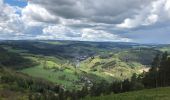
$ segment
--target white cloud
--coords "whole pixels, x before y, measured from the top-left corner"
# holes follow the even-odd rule
[[[152,25],[158,22],[170,21],[170,1],[168,0],[158,0],[154,1],[149,5],[145,7],[135,15],[134,16],[133,18],[126,18],[122,23],[115,25],[119,28],[134,28],[142,26]]]
[[[165,9],[165,10],[169,11],[170,9],[170,1],[168,0],[166,0]],[[169,12],[169,14],[170,14],[170,13]]]
[[[39,22],[53,22],[53,21],[57,23],[58,20],[57,17],[48,12],[47,10],[39,5],[28,3],[28,5],[24,8],[22,10],[22,19],[29,25],[34,25],[34,23],[36,24],[38,23],[39,25]]]
[[[2,4],[4,3],[0,0],[1,9],[2,9],[0,12],[0,34],[6,34],[10,35],[8,34],[17,35],[21,35],[23,30],[24,30],[24,25],[19,15],[15,13],[19,10],[15,7],[12,7],[6,4]]]
[[[78,30],[80,29],[73,29],[66,26],[60,25],[52,25],[54,26],[49,26],[43,29],[43,34],[41,35],[39,35],[35,38],[40,39],[50,39],[67,40],[73,40],[90,41],[108,41],[121,42],[119,41],[124,42],[129,42],[133,40],[130,39],[121,37],[117,35],[115,35],[111,33],[101,30],[97,30],[88,28],[82,29]]]
[[[138,25],[138,21],[140,20],[137,19],[135,20],[128,18],[126,19],[125,19],[123,23],[115,25],[117,26],[115,27],[122,28],[133,28],[137,26]]]
[[[170,21],[170,0],[106,0],[89,0],[29,0],[28,5],[22,8],[16,6],[12,6],[0,0],[0,39],[4,38],[27,39],[63,39],[68,40],[101,41],[119,41],[126,42],[135,40],[135,42],[140,41],[144,42],[145,41],[149,41],[150,36],[155,36],[156,38],[155,40],[163,34],[168,32],[159,27],[166,27],[170,25],[168,22]],[[146,33],[151,35],[145,38],[141,34],[143,33],[146,37]],[[153,31],[149,33],[148,29]],[[140,34],[136,34],[135,32],[139,33],[140,30]],[[155,30],[156,36],[154,33]]]
[[[77,31],[65,26],[61,25],[51,25],[53,26],[48,26],[43,29],[43,34],[37,36],[38,39],[42,39],[40,38],[46,39],[44,38],[49,39],[61,39],[65,40],[72,39],[77,39],[75,38],[80,37],[80,33]]]
[[[133,14],[136,13],[136,10],[140,10],[142,6],[143,7],[146,6],[152,2],[156,0],[107,0],[107,2],[104,0],[42,0],[31,0],[28,6],[31,5],[36,5],[44,9],[55,16],[64,18],[65,19],[74,19],[74,20],[78,19],[83,20],[87,20],[92,22],[101,23],[111,24],[115,24],[122,21],[124,18],[128,17]],[[41,18],[42,17],[38,18],[41,19]]]
[[[149,15],[145,20],[143,24],[144,25],[150,25],[156,23],[158,20],[158,15],[152,14],[153,15]]]
[[[119,41],[124,42],[129,42],[133,40],[126,38],[124,38],[120,37],[120,36],[109,33],[102,30],[98,30],[88,29],[83,29],[81,30],[82,34],[82,38],[81,36],[82,40],[89,41],[108,41],[121,42]]]

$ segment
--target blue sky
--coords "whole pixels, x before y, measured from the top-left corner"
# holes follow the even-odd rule
[[[16,6],[23,7],[27,6],[27,0],[4,0],[4,3],[10,4],[12,6]]]
[[[13,39],[17,40],[22,39],[40,39],[51,40],[49,39],[58,40],[70,40],[93,41],[102,41],[125,42],[151,43],[170,43],[170,9],[170,0],[107,0],[107,2],[104,0],[28,0],[30,1],[22,0],[0,0],[0,40]]]

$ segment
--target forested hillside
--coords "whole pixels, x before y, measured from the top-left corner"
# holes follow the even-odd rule
[[[27,59],[21,56],[20,54],[12,52],[9,52],[5,49],[1,47],[0,48],[0,66],[9,67],[7,68],[16,69],[20,69],[36,65],[36,63],[29,59]]]
[[[70,42],[66,41],[2,41],[0,44],[0,53],[1,79],[0,84],[1,88],[0,93],[0,97],[9,99],[13,97],[19,98],[25,100],[64,100],[69,99],[74,100],[78,100],[87,96],[89,99],[97,96],[106,95],[113,93],[117,94],[125,92],[134,91],[151,88],[163,87],[170,86],[169,80],[170,66],[169,56],[168,52],[162,52],[161,48],[166,48],[162,46],[138,44],[129,43],[114,43],[78,42],[74,41]]]

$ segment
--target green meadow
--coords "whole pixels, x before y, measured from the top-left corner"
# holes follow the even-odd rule
[[[169,100],[170,98],[170,94],[169,96],[170,92],[170,87],[165,87],[165,88],[149,89],[147,89],[139,91],[130,92],[118,94],[112,94],[104,96],[94,97],[87,97],[84,99],[82,100]]]

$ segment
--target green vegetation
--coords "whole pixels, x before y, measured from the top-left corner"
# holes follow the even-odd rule
[[[10,52],[17,53],[21,55],[24,58],[36,63],[36,65],[27,64],[28,68],[27,69],[25,65],[21,67],[25,67],[20,71],[29,75],[36,77],[42,78],[55,83],[60,84],[64,86],[68,89],[81,89],[84,84],[87,80],[94,82],[99,82],[105,80],[110,83],[115,80],[123,80],[131,77],[135,73],[139,74],[145,67],[140,59],[144,59],[149,62],[153,57],[157,51],[150,49],[143,49],[139,50],[128,44],[124,43],[96,43],[92,42],[60,41],[14,41],[16,42],[10,41],[5,41],[0,44],[4,48]],[[83,60],[80,60],[80,66],[75,69],[76,63],[76,59],[80,59],[83,58]],[[150,53],[152,57],[146,57],[142,55],[147,55]],[[88,78],[85,82],[82,78]],[[20,61],[25,63],[25,61]],[[143,53],[140,55],[138,54]]]
[[[65,86],[68,90],[68,88],[70,89],[74,89],[77,87],[74,87],[79,85],[75,82],[78,81],[78,76],[74,74],[74,71],[67,69],[69,70],[65,69],[64,70],[48,69],[44,69],[43,66],[40,65],[38,66],[25,69],[24,69],[20,72],[26,73],[32,76],[42,78],[55,83]]]
[[[47,81],[37,78],[33,78],[21,73],[16,72],[12,70],[4,68],[0,68],[0,87],[0,99],[5,100],[40,100],[41,97],[44,100],[46,98],[50,100],[52,100],[52,98],[59,98],[60,96],[60,91],[58,90],[63,89],[57,85],[51,83]]]
[[[157,54],[155,58],[153,60],[151,68],[149,71],[150,72],[147,72],[144,78],[144,84],[145,86],[150,88],[151,87],[153,88],[169,86],[170,84],[170,76],[169,78],[170,74],[170,57],[169,57],[167,52],[164,52],[164,53],[160,55],[161,54]]]
[[[95,97],[87,97],[83,100],[169,100],[170,96],[169,93],[170,95],[170,87],[165,87],[165,88],[149,89],[138,91],[124,93],[118,94],[113,94],[105,96]]]
[[[162,53],[160,48],[167,48],[163,46],[159,46],[159,47],[147,45],[142,45],[127,43],[101,43],[87,42],[65,41],[4,41],[0,43],[0,65],[6,70],[2,70],[0,75],[3,80],[0,84],[0,94],[2,90],[2,97],[7,98],[3,91],[7,91],[7,93],[11,93],[9,97],[9,98],[14,96],[19,97],[26,100],[30,97],[32,98],[37,97],[37,92],[40,92],[40,96],[37,98],[47,98],[43,96],[45,94],[46,96],[50,95],[55,98],[60,98],[53,95],[67,96],[61,100],[64,100],[69,98],[75,100],[85,97],[86,95],[93,96],[107,95],[111,93],[118,93],[133,91],[139,90],[147,88],[152,88],[164,86],[169,86],[169,78],[164,76],[169,76],[169,61],[168,53]],[[53,86],[56,85],[60,88],[61,86],[63,90],[59,91],[52,90],[49,87]],[[52,93],[45,93],[39,90],[43,88],[48,91],[52,91]],[[40,84],[42,87],[36,85],[43,80],[43,84]],[[34,81],[36,83],[28,83]],[[113,94],[117,97],[118,94]],[[31,93],[34,96],[30,96]],[[19,84],[24,84],[20,86]],[[12,93],[15,95],[11,95]]]
[[[21,56],[20,54],[12,52],[8,52],[8,51],[0,47],[0,65],[3,66],[8,67],[12,69],[19,69],[26,68],[27,67],[36,65],[37,64],[33,61],[29,59],[27,59]]]
[[[92,57],[84,61],[80,64],[80,69],[86,71],[86,72],[95,74],[100,76],[101,77],[105,77],[103,78],[109,81],[112,81],[116,79],[121,80],[126,79],[131,77],[133,73],[140,73],[140,69],[144,68],[143,67],[143,65],[137,62],[125,62],[120,60],[117,56],[114,55],[108,58],[103,58],[100,56],[98,56]],[[108,78],[111,77],[113,78]]]
[[[163,47],[159,49],[159,50],[163,52],[168,51],[166,52],[170,53],[170,47],[168,45],[167,47]]]
[[[135,62],[139,62],[144,65],[150,65],[152,63],[152,59],[154,58],[157,53],[160,53],[160,51],[152,49],[153,48],[139,48],[135,49],[132,49],[121,52],[116,55],[123,61],[129,62],[134,61]]]

